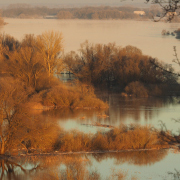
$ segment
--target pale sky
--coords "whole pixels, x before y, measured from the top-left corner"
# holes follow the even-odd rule
[[[36,3],[40,4],[38,3],[56,4],[65,4],[72,3],[70,4],[81,3],[104,3],[102,2],[107,3],[116,2],[120,2],[120,0],[0,0],[0,3],[3,4],[9,4],[22,3],[33,4],[31,3]]]
[[[34,4],[67,4],[65,5],[72,4],[103,4],[101,5],[106,4],[110,4],[108,5],[115,4],[119,4],[120,6],[124,4],[136,4],[138,3],[144,5],[145,0],[124,0],[126,1],[122,0],[0,0],[0,4],[3,5],[15,4],[19,3]]]

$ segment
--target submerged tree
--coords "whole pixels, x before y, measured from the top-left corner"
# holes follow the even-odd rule
[[[69,53],[65,58],[65,62],[69,68],[69,69],[80,81],[95,85],[96,86],[104,86],[104,85],[108,87],[113,86],[118,86],[123,88],[132,82],[138,81],[145,84],[145,85],[150,84],[158,85],[161,84],[177,83],[177,78],[175,74],[171,73],[171,74],[163,70],[164,69],[170,70],[173,73],[174,69],[166,64],[161,63],[157,60],[151,57],[143,55],[140,49],[132,46],[127,46],[123,48],[119,47],[114,44],[110,44],[106,45],[98,44],[94,45],[87,42],[81,45],[80,54],[77,54],[73,52]],[[159,68],[155,65],[159,63]],[[154,64],[151,62],[156,62]]]

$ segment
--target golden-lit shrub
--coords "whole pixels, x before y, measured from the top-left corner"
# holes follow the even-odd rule
[[[131,126],[129,127],[125,126],[121,126],[123,127],[113,129],[113,130],[109,132],[107,136],[108,136],[111,145],[110,148],[118,150],[123,149],[142,149],[151,148],[157,145],[159,141],[159,140],[156,133],[152,131],[150,127],[142,126]]]
[[[108,148],[108,140],[106,135],[99,132],[96,134],[95,134],[94,138],[92,140],[92,149],[95,150],[107,150]]]
[[[81,151],[87,151],[91,149],[91,143],[90,139],[91,139],[90,137],[91,135],[78,132],[79,131],[72,131],[74,132],[66,133],[60,138],[60,145],[59,150],[65,152],[75,151],[73,152]]]
[[[160,136],[160,132],[154,131],[150,127],[144,126],[134,126],[136,125],[126,126],[122,125],[121,127],[112,129],[112,130],[105,133],[106,132],[98,132],[94,135],[81,133],[82,132],[75,131],[67,133],[64,133],[64,135],[60,137],[56,146],[60,151],[66,152],[75,151],[75,152],[80,151],[97,151],[110,150],[114,150],[141,149],[147,149],[163,147],[168,147],[166,142],[163,142],[163,140]]]
[[[61,84],[59,84],[59,85],[47,90],[42,93],[42,101],[45,106],[53,106],[58,108],[61,107],[80,108],[108,108],[108,105],[99,99],[95,97],[94,91],[92,87],[87,87],[84,85],[80,86],[73,85],[75,86],[68,86]]]

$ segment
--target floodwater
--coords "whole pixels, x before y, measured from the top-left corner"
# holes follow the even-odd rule
[[[83,179],[87,179],[87,174],[99,176],[104,180],[116,175],[124,175],[126,179],[152,179],[156,180],[163,179],[177,179],[179,165],[180,157],[179,153],[174,153],[171,149],[170,151],[164,150],[154,151],[127,152],[119,153],[85,154],[80,155],[62,156],[49,156],[31,157],[27,158],[19,157],[12,159],[1,162],[0,176],[3,174],[3,164],[11,164],[10,160],[18,164],[12,164],[14,168],[14,174],[5,173],[2,179],[8,179],[14,175],[19,177],[15,179],[60,179],[60,174],[67,178],[67,174],[72,175],[83,176]],[[180,27],[178,23],[155,23],[151,21],[142,21],[100,20],[60,20],[38,19],[4,19],[8,24],[0,28],[0,32],[9,34],[20,40],[22,39],[25,34],[33,34],[37,35],[49,30],[59,31],[62,32],[64,39],[64,52],[74,51],[78,51],[80,44],[87,40],[92,43],[105,43],[114,42],[119,46],[133,45],[141,49],[143,53],[159,59],[165,62],[172,63],[173,55],[173,46],[177,46],[177,50],[180,51],[179,46],[179,41],[173,37],[162,37],[160,32],[164,29],[171,31],[175,30]],[[40,112],[44,119],[53,119],[58,120],[60,126],[67,130],[75,129],[81,131],[94,133],[100,130],[108,130],[108,128],[101,128],[90,125],[96,122],[107,125],[118,126],[122,124],[128,124],[132,123],[144,125],[151,125],[161,129],[162,122],[166,125],[167,129],[177,133],[179,129],[180,125],[174,121],[179,119],[180,100],[176,97],[170,98],[123,98],[118,94],[110,94],[103,92],[97,94],[97,96],[105,101],[109,104],[109,110],[71,110],[65,109]],[[22,165],[23,169],[17,165]]]
[[[87,40],[91,43],[100,43],[104,44],[111,43],[116,43],[117,46],[121,46],[123,47],[129,45],[135,46],[142,50],[143,54],[149,55],[155,58],[157,58],[161,61],[169,63],[172,63],[173,58],[173,46],[177,46],[177,51],[180,51],[178,48],[180,41],[171,36],[162,37],[161,33],[163,29],[167,30],[171,32],[179,28],[179,23],[166,23],[160,22],[156,23],[151,21],[143,21],[121,20],[68,20],[46,19],[16,19],[8,18],[4,20],[9,24],[2,27],[0,31],[11,35],[20,40],[24,37],[25,34],[33,34],[38,35],[46,31],[51,30],[61,32],[63,36],[64,48],[64,52],[77,51],[80,49],[80,44]]]
[[[13,179],[24,180],[24,179],[28,180],[35,179],[33,180],[46,179],[60,180],[63,179],[84,179],[82,180],[91,179],[98,179],[106,180],[113,179],[113,180],[124,177],[124,179],[133,180],[140,180],[138,179],[146,180],[150,179],[157,180],[169,180],[178,179],[179,168],[179,154],[174,152],[171,150],[154,150],[150,151],[145,151],[123,152],[105,153],[83,154],[59,155],[55,155],[57,154],[42,156],[44,155],[34,156],[29,156],[25,157],[21,156],[11,157],[7,159],[0,159],[1,167],[2,179],[6,180]]]
[[[180,124],[177,121],[180,117],[179,111],[180,107],[180,99],[175,97],[169,98],[171,97],[163,98],[130,98],[132,97],[126,98],[122,98],[119,94],[115,94],[101,93],[101,95],[96,95],[105,101],[109,104],[109,109],[103,110],[71,110],[67,109],[67,110],[63,109],[59,110],[57,109],[49,111],[43,113],[44,118],[52,118],[59,121],[61,127],[67,130],[77,130],[88,133],[95,133],[98,131],[109,130],[109,128],[100,127],[92,126],[92,124],[99,123],[104,125],[119,126],[123,124],[129,124],[146,125],[153,126],[158,129],[161,129],[163,122],[166,126],[166,128],[174,133],[179,133]]]

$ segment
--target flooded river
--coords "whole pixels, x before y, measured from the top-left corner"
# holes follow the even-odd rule
[[[150,151],[141,151],[114,153],[101,153],[85,154],[57,155],[56,154],[43,156],[44,155],[34,156],[29,156],[25,157],[21,156],[12,157],[8,159],[2,159],[0,160],[2,168],[1,169],[2,176],[4,180],[15,179],[21,180],[25,179],[29,180],[34,179],[34,180],[47,179],[59,180],[66,179],[100,179],[105,180],[114,179],[123,179],[136,180],[140,179],[145,180],[151,179],[156,180],[163,180],[178,179],[179,168],[179,154],[175,153],[171,150],[152,150]],[[10,170],[6,171],[2,166]]]
[[[160,22],[156,23],[151,21],[143,21],[121,20],[68,20],[46,19],[16,19],[8,18],[4,21],[8,23],[8,24],[1,28],[0,31],[11,35],[20,40],[24,37],[25,34],[33,34],[38,35],[46,31],[52,30],[62,32],[65,52],[74,51],[78,51],[80,48],[80,44],[87,40],[91,43],[101,43],[105,44],[110,43],[116,43],[117,46],[121,46],[123,47],[129,45],[135,46],[141,49],[144,54],[157,58],[161,61],[172,63],[173,55],[173,46],[177,46],[177,51],[180,51],[179,47],[179,41],[172,36],[162,37],[161,33],[163,29],[167,30],[171,32],[179,28],[179,23],[166,23]]]
[[[1,163],[0,176],[4,179],[73,179],[78,178],[87,179],[91,177],[105,179],[116,179],[121,176],[127,179],[139,179],[143,180],[150,179],[156,180],[163,179],[176,179],[179,170],[180,154],[171,150],[153,150],[151,151],[125,152],[117,153],[105,153],[83,154],[78,154],[59,156],[55,155],[39,156],[30,156],[26,157],[20,156],[14,157],[7,159],[1,159]],[[104,20],[100,21],[96,20],[58,20],[36,19],[4,19],[8,24],[0,29],[0,32],[4,32],[11,35],[20,40],[22,39],[25,34],[33,34],[37,35],[49,30],[59,31],[62,32],[64,39],[64,52],[76,51],[80,48],[80,44],[86,40],[92,43],[105,43],[114,42],[119,46],[133,45],[141,49],[143,53],[159,59],[165,62],[172,63],[173,55],[173,46],[177,46],[177,50],[179,50],[179,41],[172,37],[162,37],[160,32],[164,29],[172,31],[180,27],[178,23],[156,23],[149,21],[134,21]],[[159,98],[123,98],[118,94],[114,94],[102,92],[97,92],[97,96],[109,104],[109,110],[72,110],[68,109],[54,110],[42,112],[37,112],[45,119],[58,121],[60,127],[68,131],[74,129],[88,133],[95,133],[99,130],[102,131],[110,129],[100,127],[92,126],[92,124],[97,123],[114,126],[119,126],[122,124],[128,124],[132,123],[153,126],[157,128],[161,128],[163,122],[167,129],[177,133],[179,129],[180,124],[176,122],[180,117],[180,99],[175,97]],[[13,167],[10,171],[6,171],[4,167]]]

